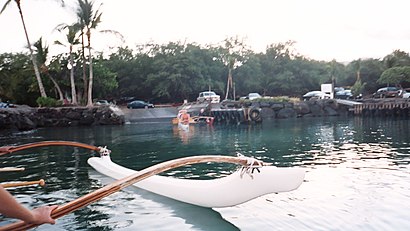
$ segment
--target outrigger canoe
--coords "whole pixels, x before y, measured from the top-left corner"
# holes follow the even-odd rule
[[[222,207],[233,206],[250,200],[263,195],[270,193],[291,191],[299,187],[303,180],[305,173],[303,169],[295,168],[279,168],[273,167],[268,163],[240,155],[238,157],[210,155],[186,157],[163,162],[138,171],[131,170],[113,163],[110,158],[110,151],[105,147],[100,147],[69,141],[43,141],[34,143],[15,146],[6,146],[0,147],[0,156],[6,154],[31,148],[49,146],[71,146],[84,148],[99,152],[101,157],[92,157],[87,162],[98,171],[117,180],[105,186],[58,207],[51,212],[51,217],[56,219],[125,188],[131,185],[177,200],[196,205],[206,207]],[[191,164],[206,163],[210,162],[231,163],[242,165],[242,169],[228,176],[217,179],[209,180],[199,180],[179,179],[170,177],[158,176],[159,173],[179,167]],[[38,226],[38,224],[26,223],[22,220],[14,223],[0,227],[0,230],[26,230]]]
[[[239,170],[225,177],[208,180],[180,179],[172,177],[161,176],[155,175],[134,184],[133,186],[170,198],[180,201],[200,206],[213,208],[234,206],[248,201],[266,194],[291,191],[296,189],[300,186],[304,179],[305,171],[300,168],[286,168],[270,166],[263,166],[255,171],[251,174],[244,174]],[[111,161],[109,154],[101,157],[93,157],[88,159],[88,163],[97,171],[105,175],[115,179],[120,179],[138,172],[119,165]]]

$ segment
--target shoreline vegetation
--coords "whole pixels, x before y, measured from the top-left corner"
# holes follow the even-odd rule
[[[127,98],[133,98],[146,101],[155,104],[170,104],[184,100],[193,101],[198,97],[198,93],[206,89],[211,89],[218,94],[229,100],[236,100],[250,92],[257,92],[266,97],[278,97],[283,96],[299,98],[308,91],[319,90],[321,83],[331,83],[335,86],[351,89],[354,97],[361,95],[367,99],[381,87],[388,85],[403,88],[410,87],[410,56],[406,53],[397,50],[382,60],[376,59],[358,60],[347,65],[335,62],[320,62],[290,53],[292,44],[275,44],[268,48],[265,53],[255,53],[251,52],[241,57],[244,61],[238,62],[238,66],[230,70],[219,57],[223,55],[220,50],[224,47],[214,48],[206,48],[193,44],[170,43],[166,45],[145,45],[137,52],[129,47],[121,48],[107,56],[105,53],[93,58],[95,76],[93,86],[93,96],[94,102],[101,99],[118,102]],[[0,54],[0,101],[32,106],[51,106],[56,101],[77,105],[86,106],[84,87],[84,79],[80,78],[83,72],[81,56],[79,52],[75,57],[74,69],[66,69],[68,57],[65,53],[57,57],[53,57],[47,68],[47,72],[42,75],[48,97],[40,97],[31,70],[30,58],[25,53],[10,54]],[[74,83],[77,88],[75,98],[70,95],[70,74],[74,74]],[[226,89],[226,79],[228,74],[235,88]],[[398,63],[393,63],[400,58],[404,62]],[[385,66],[392,61],[394,67]]]

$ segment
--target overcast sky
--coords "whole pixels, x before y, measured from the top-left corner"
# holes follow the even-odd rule
[[[111,29],[120,32],[129,46],[133,49],[135,44],[142,44],[153,41],[159,44],[180,41],[195,42],[199,44],[213,44],[223,41],[226,37],[239,36],[246,39],[245,41],[254,51],[263,52],[267,45],[291,40],[296,42],[295,47],[300,54],[313,59],[329,61],[333,59],[344,62],[360,58],[382,58],[393,51],[399,49],[406,52],[410,52],[410,0],[248,0],[119,0],[103,1],[95,1],[96,8],[101,2],[102,22],[97,30]],[[62,36],[53,29],[60,23],[72,24],[75,20],[74,8],[76,1],[66,0],[68,7],[62,8],[57,0],[22,0],[21,2],[31,42],[35,42],[41,36],[49,44],[51,52],[59,52],[62,48],[58,48],[52,43]],[[16,4],[12,1],[0,17],[1,38],[0,43],[0,53],[21,51],[25,49],[26,42]],[[93,39],[97,51],[121,44],[121,40],[110,34],[94,34]],[[4,6],[5,0],[0,0],[0,7]]]

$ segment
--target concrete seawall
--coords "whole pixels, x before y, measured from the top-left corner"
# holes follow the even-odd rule
[[[167,121],[171,122],[172,118],[175,118],[177,114],[178,110],[176,107],[151,108],[145,109],[129,109],[125,107],[120,107],[120,108],[124,114],[125,122],[131,122],[129,123],[146,121],[150,122],[153,121]]]

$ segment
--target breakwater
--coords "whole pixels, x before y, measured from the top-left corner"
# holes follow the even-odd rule
[[[308,117],[319,117],[334,116],[347,115],[349,111],[349,106],[338,103],[337,100],[330,99],[328,100],[316,100],[296,102],[241,102],[235,101],[227,102],[223,102],[217,107],[214,106],[210,107],[202,107],[206,114],[215,117],[215,123],[224,123],[228,124],[233,123],[235,124],[251,122],[261,122],[266,119],[282,119]],[[195,111],[201,110],[201,107],[195,106],[197,107],[191,107],[189,112],[195,115]]]
[[[4,108],[0,109],[0,130],[8,129],[13,130],[29,130],[44,127],[58,127],[81,126],[106,125],[120,125],[125,123],[124,113],[119,108],[111,106],[87,107],[68,107],[50,108],[46,107],[42,108],[33,108],[26,106],[18,106],[15,108]]]

